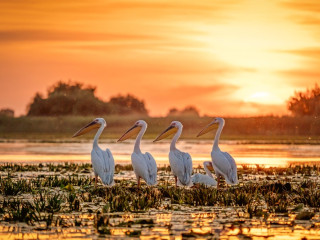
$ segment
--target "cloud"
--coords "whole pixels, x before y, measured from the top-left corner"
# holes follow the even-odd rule
[[[280,73],[281,73],[288,76],[298,78],[311,79],[318,80],[319,82],[320,78],[320,70],[301,69],[291,69],[293,70],[288,70],[280,71]]]
[[[287,83],[294,87],[297,88],[304,88],[307,86],[312,85],[315,83],[320,82],[320,70],[318,69],[293,69],[289,70],[278,71],[279,74],[285,76],[284,81],[289,82]]]
[[[296,13],[294,14],[290,17],[292,20],[301,24],[310,25],[319,25],[320,23],[320,16],[319,18],[320,10],[320,2],[317,0],[308,0],[302,1],[297,0],[293,1],[285,1],[280,4],[286,8],[294,10]]]
[[[313,12],[315,13],[320,12],[320,2],[317,0],[303,0],[305,1],[297,0],[291,0],[289,1],[283,1],[281,4],[284,6],[298,11]]]
[[[175,107],[180,109],[188,106],[192,105],[196,107],[201,110],[201,113],[208,113],[208,109],[216,108],[216,103],[222,103],[224,99],[234,91],[235,91],[239,88],[234,85],[218,83],[205,86],[207,85],[184,85],[172,87],[164,86],[160,84],[156,91],[153,86],[153,91],[149,91],[148,89],[145,89],[145,92],[141,95],[145,96],[147,106],[153,115],[159,113],[163,115],[167,113],[169,109]]]
[[[187,0],[181,1],[159,0],[150,1],[144,0],[126,1],[116,0],[94,1],[75,0],[55,1],[0,1],[0,12],[2,23],[0,23],[0,29],[7,29],[8,26],[15,29],[24,29],[35,30],[47,28],[50,29],[66,29],[96,31],[120,32],[143,31],[146,29],[150,32],[156,30],[167,31],[173,33],[187,30],[179,27],[187,22],[193,23],[200,22],[205,24],[209,22],[217,24],[218,22],[225,21],[229,18],[229,15],[224,14],[224,10],[231,8],[235,5],[239,5],[242,1],[233,0],[217,1],[203,0],[205,1],[197,1]]]
[[[181,86],[173,88],[168,91],[168,93],[173,95],[176,97],[174,98],[184,99],[201,98],[205,97],[205,98],[209,95],[213,97],[211,98],[225,96],[225,94],[229,94],[229,93],[238,89],[239,89],[239,87],[234,85],[229,84],[225,84],[217,83],[219,84],[205,86],[197,85],[193,85]],[[190,104],[192,104],[191,101]]]
[[[211,116],[239,117],[240,116],[246,117],[249,116],[258,116],[275,114],[275,113],[279,115],[288,113],[284,104],[265,104],[249,102],[239,101],[231,100],[233,99],[223,98],[225,99],[208,102],[201,105],[202,109],[202,113]]]
[[[203,14],[213,17],[218,15],[222,18],[226,18],[220,11],[242,3],[241,1],[235,0],[214,1],[208,0],[199,1],[187,0],[182,1],[160,0],[149,1],[147,0],[137,0],[133,1],[129,0],[117,0],[97,1],[89,2],[85,0],[68,0],[55,2],[45,1],[28,2],[16,0],[17,1],[0,1],[0,12],[5,13],[13,13],[40,14],[44,12],[49,15],[61,16],[61,13],[66,14],[71,17],[78,16],[90,16],[95,15],[105,17],[115,16],[119,12],[126,13],[135,12],[143,13],[143,15],[136,15],[136,17],[156,17],[162,13],[167,13],[167,15],[162,15],[162,18],[171,17],[175,18],[177,16],[182,15],[189,18],[191,17],[198,18]]]
[[[41,30],[2,30],[0,33],[0,41],[4,42],[23,41],[78,41],[82,42],[91,41],[103,41],[126,40],[140,40],[144,39],[151,40],[159,40],[159,38],[155,36],[134,34],[99,33],[99,32],[90,33],[90,32],[63,31]]]
[[[285,50],[279,52],[287,53],[291,54],[305,57],[310,58],[317,61],[320,61],[320,48],[300,48],[302,49]]]
[[[288,82],[292,86],[299,88],[304,88],[309,85],[320,81],[320,71],[319,67],[320,61],[320,47],[315,47],[313,48],[307,48],[295,49],[279,51],[280,52],[290,54],[297,56],[303,57],[301,66],[305,66],[304,67],[293,69],[289,69],[276,72],[284,77],[284,81]]]

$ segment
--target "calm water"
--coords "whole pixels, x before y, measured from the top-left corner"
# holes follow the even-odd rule
[[[320,145],[299,145],[277,144],[247,144],[237,141],[220,141],[220,150],[229,152],[235,159],[238,164],[260,164],[272,166],[284,165],[297,162],[315,163],[320,161]],[[20,140],[15,142],[0,143],[0,162],[28,163],[35,162],[61,162],[65,161],[72,162],[90,162],[90,154],[92,146],[92,142],[70,143],[39,143]],[[203,161],[211,161],[210,154],[212,147],[212,140],[180,140],[177,145],[180,150],[188,152],[192,155],[194,166],[200,165]],[[100,146],[102,149],[109,148],[113,154],[116,163],[122,164],[126,164],[130,163],[130,156],[133,149],[134,139],[123,143],[116,143],[116,140],[109,140],[107,141],[101,141]],[[165,141],[158,143],[154,143],[150,140],[144,140],[141,144],[142,151],[148,151],[154,156],[159,166],[168,164],[169,141]]]
[[[97,232],[95,225],[95,218],[97,210],[101,210],[106,203],[102,198],[95,196],[92,201],[87,202],[81,201],[81,211],[63,212],[55,213],[55,218],[63,219],[63,225],[53,226],[49,230],[44,230],[45,222],[36,223],[34,227],[21,222],[11,222],[0,220],[0,239],[64,239],[68,240],[83,239],[143,239],[184,239],[192,237],[192,239],[249,239],[256,240],[265,239],[274,240],[293,239],[300,240],[304,238],[309,239],[319,239],[320,229],[319,210],[314,210],[317,214],[310,220],[295,220],[296,213],[285,214],[281,213],[272,213],[265,219],[261,217],[248,218],[245,207],[212,207],[200,206],[196,207],[176,204],[172,204],[170,209],[163,208],[157,209],[151,209],[145,212],[137,213],[122,212],[110,213],[105,216],[109,219],[108,228],[111,232],[107,235],[102,235]],[[235,157],[237,164],[261,164],[277,166],[297,162],[320,162],[320,145],[292,145],[270,144],[246,144],[236,141],[221,141],[220,147],[223,151],[227,151]],[[19,141],[10,143],[0,143],[0,162],[26,163],[53,162],[90,162],[91,142],[73,143],[33,143],[25,141]],[[209,159],[212,146],[212,141],[183,140],[179,142],[178,148],[191,154],[195,166]],[[115,141],[101,141],[100,147],[110,149],[114,155],[116,163],[129,164],[134,141],[130,141],[123,143],[115,143]],[[151,152],[160,166],[168,163],[167,155],[169,148],[169,142],[153,143],[146,139],[141,145],[142,150]],[[287,179],[287,176],[273,176],[249,175],[242,178],[241,181],[260,181],[268,177],[268,181],[281,180]],[[16,179],[22,179],[35,178],[35,172],[20,172],[11,175]],[[133,171],[117,173],[115,178],[119,180],[128,179],[135,181]],[[173,178],[168,171],[166,176],[160,173],[159,177],[171,179],[173,185]],[[142,220],[148,220],[153,224],[137,224]],[[48,176],[58,175],[62,172],[47,172]],[[21,199],[28,199],[27,194],[17,194]],[[75,226],[75,219],[81,220],[81,226]],[[0,201],[11,198],[0,194]],[[302,176],[296,175],[290,179],[299,179],[304,180]],[[318,182],[318,176],[309,176],[313,181]],[[76,187],[78,195],[82,192]],[[129,236],[132,233],[138,233],[138,235]],[[2,176],[9,176],[6,171]],[[55,189],[59,191],[66,191],[59,188]],[[44,176],[44,171],[38,173]],[[267,205],[262,208],[267,211]],[[71,172],[62,174],[67,176]],[[88,209],[91,209],[93,213],[89,213]]]
[[[84,226],[79,227],[57,228],[53,227],[49,230],[45,231],[38,231],[32,230],[24,224],[21,224],[13,226],[8,224],[0,226],[0,238],[13,240],[18,239],[24,239],[28,240],[39,239],[98,239],[139,239],[173,239],[177,240],[188,239],[224,239],[233,240],[246,239],[259,240],[263,239],[276,240],[281,240],[292,239],[296,240],[307,239],[319,239],[320,231],[316,222],[318,218],[313,221],[299,221],[295,222],[293,216],[273,215],[269,217],[267,221],[257,219],[239,218],[236,209],[230,208],[224,208],[202,207],[202,210],[183,209],[185,211],[152,211],[149,213],[141,213],[137,214],[123,213],[109,214],[109,218],[112,225],[145,219],[154,221],[152,225],[148,225],[134,224],[129,227],[124,226],[116,227],[109,227],[111,232],[107,235],[98,234],[94,228],[94,214],[75,214],[75,216],[67,215],[62,215],[65,222],[71,226],[74,221],[74,217],[82,219]],[[134,237],[127,236],[127,234],[137,230],[140,234]],[[294,226],[290,225],[294,222]]]

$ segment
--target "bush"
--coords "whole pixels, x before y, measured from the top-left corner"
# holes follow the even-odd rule
[[[95,87],[85,87],[80,83],[64,82],[60,81],[48,89],[47,98],[43,97],[40,93],[37,93],[28,107],[28,116],[53,116],[76,115],[86,116],[91,115],[123,114],[140,113],[147,114],[147,111],[143,102],[131,95],[123,96],[119,95],[110,99],[110,102],[105,102],[95,96]]]
[[[316,83],[314,88],[310,90],[308,89],[304,92],[295,92],[295,95],[289,99],[288,104],[288,108],[294,115],[299,116],[319,116],[320,114],[320,89],[319,87]]]

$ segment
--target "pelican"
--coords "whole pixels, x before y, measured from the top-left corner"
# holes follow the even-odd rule
[[[97,177],[99,176],[103,183],[108,186],[114,186],[114,179],[113,179],[115,167],[113,156],[109,149],[107,149],[104,152],[98,145],[98,140],[100,136],[107,124],[103,118],[97,118],[82,128],[72,136],[75,137],[82,135],[94,129],[99,128],[94,138],[92,151],[91,152],[91,160],[94,172],[95,178],[95,188],[97,185]]]
[[[178,184],[178,180],[179,180],[179,184],[181,184],[185,186],[191,186],[192,184],[191,178],[192,170],[192,161],[191,157],[188,153],[184,152],[181,151],[176,148],[176,143],[180,136],[182,132],[183,126],[179,121],[173,121],[168,128],[159,135],[154,141],[155,142],[163,139],[175,133],[170,146],[169,159],[170,164],[172,173],[173,173],[175,179],[175,183],[176,187]]]
[[[204,169],[206,173],[206,174],[197,173],[195,174],[191,177],[192,179],[193,184],[198,184],[196,183],[203,184],[206,186],[217,186],[217,181],[214,179],[212,174],[209,169],[210,167],[212,171],[213,170],[211,162],[206,161],[206,162],[203,163]]]
[[[143,154],[140,149],[140,142],[147,128],[147,123],[142,120],[138,120],[130,129],[126,131],[123,135],[118,141],[123,141],[133,136],[137,135],[135,143],[133,152],[131,156],[132,165],[138,182],[138,187],[140,187],[140,178],[144,179],[147,185],[157,185],[157,166],[155,160],[151,154],[147,152]]]
[[[226,152],[222,152],[218,146],[221,133],[223,128],[225,124],[225,120],[222,118],[217,117],[219,118],[216,118],[202,130],[198,133],[197,137],[198,137],[210,131],[218,128],[217,132],[216,133],[212,150],[211,154],[212,162],[206,162],[208,168],[209,167],[213,167],[217,176],[218,183],[218,187],[219,189],[220,181],[220,177],[223,176],[228,184],[229,184],[233,185],[238,184],[237,171],[237,167],[235,161],[232,156],[228,153]]]

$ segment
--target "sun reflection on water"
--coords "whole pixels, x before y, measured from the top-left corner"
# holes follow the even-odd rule
[[[307,221],[297,221],[294,225],[296,214],[271,214],[267,220],[258,219],[238,218],[234,215],[236,211],[225,213],[221,212],[221,209],[215,208],[211,209],[207,207],[206,212],[189,209],[188,212],[179,211],[170,213],[165,213],[161,212],[150,215],[147,213],[136,214],[120,213],[108,215],[110,219],[114,219],[109,227],[110,229],[110,235],[101,234],[100,237],[113,239],[130,237],[130,234],[138,234],[139,239],[153,239],[157,238],[166,239],[183,239],[187,237],[195,237],[198,239],[210,239],[214,238],[227,239],[249,239],[258,240],[267,238],[270,239],[301,239],[306,236],[309,239],[317,239],[320,233],[320,224],[318,214],[314,218],[314,224]],[[25,224],[19,223],[12,223],[2,222],[0,226],[0,239],[54,239],[58,238],[65,239],[92,239],[97,233],[93,225],[95,214],[80,214],[76,216],[72,216],[65,214],[60,218],[69,219],[85,219],[92,223],[85,226],[64,228],[54,227],[46,231],[40,231]],[[154,224],[150,226],[142,224],[135,224],[136,221],[142,219],[153,219]],[[118,223],[127,223],[132,222],[132,225],[120,227]]]

